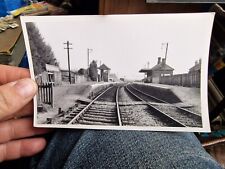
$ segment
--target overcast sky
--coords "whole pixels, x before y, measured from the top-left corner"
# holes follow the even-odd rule
[[[124,77],[130,79],[140,79],[144,77],[144,75],[138,72],[142,68],[146,68],[149,61],[150,65],[150,68],[157,64],[157,57],[164,57],[166,46],[161,44],[168,42],[167,64],[175,69],[174,74],[187,72],[194,64],[196,60],[203,59],[207,59],[208,54],[209,38],[211,32],[212,18],[212,14],[182,15],[165,15],[134,15],[94,16],[54,17],[36,17],[29,19],[35,22],[45,40],[52,48],[56,58],[59,61],[61,69],[68,69],[67,58],[67,52],[64,48],[66,45],[62,44],[68,40],[72,44],[70,52],[71,69],[87,68],[87,48],[93,49],[90,53],[90,61],[97,60],[98,65],[99,67],[100,62],[111,68],[111,73],[116,73],[118,77]]]

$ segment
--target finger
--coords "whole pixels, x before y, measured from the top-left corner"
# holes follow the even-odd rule
[[[0,121],[4,121],[17,117],[15,118],[26,117],[33,115],[34,110],[33,107],[33,101],[31,101],[22,108],[16,112],[7,116],[6,116],[0,120]]]
[[[18,111],[28,103],[31,101],[35,94],[37,90],[37,86],[35,82],[33,80],[29,79],[24,79],[14,82],[8,83],[4,85],[0,86],[0,120],[8,116],[9,116]]]
[[[34,111],[33,106],[33,100],[31,101],[27,104],[21,109],[14,114],[14,116],[19,117],[24,117],[25,116],[32,115]]]
[[[20,118],[22,119],[11,120],[0,123],[0,131],[1,135],[0,140],[0,144],[3,143],[7,142],[11,140],[19,139],[27,137],[29,137],[46,133],[50,131],[49,129],[39,128],[34,128],[32,122],[33,124],[32,118]]]
[[[30,76],[29,70],[24,68],[20,68],[11,66],[2,65],[0,64],[1,75],[0,78],[0,85],[8,83],[14,81],[24,78],[29,78]]]
[[[7,160],[11,160],[16,159],[23,157],[31,156],[43,150],[46,145],[46,142],[44,138],[31,138],[29,139],[25,139],[12,141],[4,144],[0,144],[0,162]]]

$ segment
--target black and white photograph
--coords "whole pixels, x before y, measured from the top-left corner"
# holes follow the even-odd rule
[[[25,16],[21,18],[31,75],[38,85],[38,92],[34,100],[34,126],[39,127],[98,129],[148,130],[163,131],[210,131],[208,114],[207,87],[208,56],[214,13],[191,13],[187,14],[149,14],[127,15],[47,16]]]

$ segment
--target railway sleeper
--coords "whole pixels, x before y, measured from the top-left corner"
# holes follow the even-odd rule
[[[84,117],[96,118],[100,118],[111,119],[117,119],[117,117],[113,116],[109,116],[99,115],[95,115],[85,114]]]
[[[67,119],[63,119],[61,122],[64,124],[66,124],[70,122],[71,121]]]
[[[71,119],[75,116],[66,116],[65,119]]]
[[[82,120],[90,121],[94,121],[106,123],[115,123],[118,121],[115,119],[109,119],[111,120],[107,119],[103,118],[105,119],[99,118],[92,118],[86,117],[82,117]]]
[[[136,125],[136,123],[135,122],[127,121],[123,121],[123,126]]]
[[[127,118],[124,117],[120,118],[124,121],[130,121],[130,118],[125,117]]]
[[[88,110],[93,111],[106,112],[106,111],[111,112],[115,111],[115,107],[114,107],[110,109],[99,108],[97,109],[98,108],[95,109],[91,108]]]
[[[93,106],[93,104],[90,108],[94,110],[97,109],[108,109],[106,110],[115,109],[113,108],[117,105],[111,106]]]
[[[90,114],[96,115],[100,115],[111,116],[111,115],[115,116],[116,112],[115,111],[113,112],[109,112],[105,111],[107,112],[87,112]]]
[[[115,103],[111,104],[97,104],[95,103],[91,106],[96,107],[112,107],[116,105]],[[104,102],[103,102],[101,103],[106,103]],[[110,101],[110,103],[111,103],[111,102]]]
[[[116,123],[107,123],[96,121],[91,121],[81,120],[80,119],[79,124],[92,125],[102,125],[100,126],[104,125],[117,126],[119,125]]]
[[[73,115],[69,115],[65,117],[68,119],[70,119],[74,118],[77,114]]]
[[[81,107],[83,108],[78,108],[74,110],[76,111],[80,111],[84,109],[86,107]]]
[[[112,107],[116,105],[115,103],[111,102],[110,103],[110,104],[105,103],[107,102],[100,102],[103,104],[96,103],[97,101],[91,106],[96,107]]]
[[[68,114],[71,116],[72,115],[73,116],[78,114],[80,112],[73,112]]]
[[[115,109],[114,111],[97,111],[99,110],[93,111],[89,110],[89,112],[99,114],[114,114],[115,113]]]
[[[88,115],[98,116],[102,116],[107,117],[115,116],[115,112],[113,113],[99,113],[87,112]]]

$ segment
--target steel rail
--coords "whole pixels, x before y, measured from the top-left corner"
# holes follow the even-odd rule
[[[163,100],[148,94],[144,93],[144,92],[139,90],[131,85],[130,84],[131,88],[132,88],[137,91],[141,93],[142,94],[147,96],[158,100],[164,103],[171,105],[171,106],[176,108],[186,113],[192,114],[193,115],[197,118],[199,119],[197,120],[201,120],[201,116],[200,115],[186,109],[175,105],[167,102]]]
[[[100,94],[93,100],[84,108],[72,119],[71,120],[67,125],[70,125],[71,124],[81,116],[79,115],[82,115],[95,101],[110,89],[114,86],[112,86],[108,88]]]
[[[138,89],[134,87],[130,84],[129,86],[135,90],[143,94],[144,95],[145,95],[154,99],[160,102],[165,103],[169,103],[156,97],[145,93]]]
[[[117,111],[116,109],[117,113],[117,114],[119,126],[122,126],[122,122],[120,112],[119,105],[119,101],[118,96],[119,98],[118,94],[119,96],[118,92],[119,94],[119,88],[121,87],[118,87],[116,93],[116,107]]]
[[[130,93],[131,94],[137,98],[141,101],[142,101],[149,106],[149,107],[162,114],[179,125],[179,126],[183,127],[187,127],[187,126],[177,120],[163,112],[154,106],[150,104],[146,101],[132,92],[126,85],[125,87]]]

